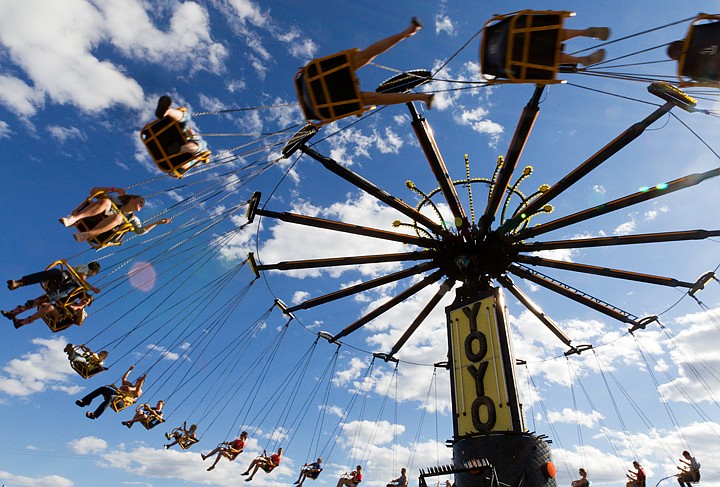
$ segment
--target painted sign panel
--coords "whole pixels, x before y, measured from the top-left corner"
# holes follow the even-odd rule
[[[514,388],[514,377],[507,377],[507,370],[512,371],[514,364],[509,351],[502,309],[498,309],[497,297],[493,294],[487,297],[453,310],[449,311],[452,364],[456,412],[456,433],[462,436],[470,434],[506,431],[514,431],[512,408],[508,406],[512,401],[508,399],[508,383]],[[502,321],[499,327],[498,316]]]

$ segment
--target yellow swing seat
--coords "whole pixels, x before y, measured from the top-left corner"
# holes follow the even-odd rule
[[[123,223],[108,231],[87,240],[88,244],[94,249],[99,250],[108,246],[121,245],[122,240],[126,233],[132,231],[134,227],[118,208],[115,204],[111,202],[112,209],[118,214],[122,215]],[[106,217],[101,214],[79,220],[74,225],[77,230],[81,232],[86,232],[92,229]],[[71,213],[76,214],[93,202],[93,200],[97,200],[108,197],[107,193],[103,191],[98,191],[88,198]]]
[[[193,438],[184,434],[177,439],[177,444],[184,450],[186,450],[199,441],[197,438]],[[182,431],[177,427],[173,432],[173,433],[177,431]]]
[[[720,83],[720,14],[700,14],[692,23],[683,41],[681,54],[678,60],[678,76],[681,87],[697,86],[702,87],[718,87]]]
[[[319,476],[323,469],[321,468],[307,468],[306,471],[306,477],[312,480],[316,480]]]
[[[299,70],[295,77],[295,85],[298,99],[305,117],[310,124],[318,127],[349,116],[361,114],[373,108],[365,106],[359,88],[359,84],[352,61],[352,54],[359,49],[350,49],[326,57],[315,59]]]
[[[480,52],[481,74],[491,83],[523,83],[550,84],[563,83],[557,77],[560,56],[562,49],[561,35],[564,19],[576,15],[571,11],[543,11],[523,10],[517,12],[493,17],[484,25]]]
[[[158,169],[171,176],[180,178],[190,169],[200,162],[204,164],[210,161],[211,152],[207,150],[196,154],[179,152],[181,146],[189,142],[188,134],[184,131],[179,122],[168,117],[152,121],[145,125],[140,132],[142,140]],[[184,107],[179,110],[186,110]]]
[[[74,347],[77,352],[82,352],[83,359],[84,357],[86,362],[70,361],[71,368],[81,376],[86,379],[106,370],[101,363],[95,354],[94,354],[82,344]]]
[[[46,267],[46,270],[50,270],[56,267],[60,269],[64,273],[70,276],[73,282],[77,284],[78,291],[79,290],[91,291],[91,287],[86,280],[81,277],[64,259],[55,261]],[[46,294],[50,293],[56,290],[56,288],[51,282],[43,282],[41,285]]]
[[[113,399],[110,406],[116,413],[132,405],[136,402],[137,398],[133,396],[129,396],[124,394],[114,385],[107,386],[110,387],[116,391],[117,395]]]
[[[68,306],[77,299],[83,299],[88,297],[87,293],[91,288],[89,284],[64,260],[58,260],[47,266],[46,271],[56,267],[68,274],[76,285],[75,289],[66,296],[54,301],[53,305],[59,314],[59,318],[53,318],[48,315],[41,317],[50,330],[54,333],[65,330],[73,324],[64,320],[71,319],[73,315]],[[47,294],[57,291],[56,286],[52,283],[46,282],[40,285]]]
[[[142,411],[146,412],[144,416],[140,421],[145,429],[149,430],[165,422],[163,418],[147,404],[143,404],[136,409],[138,412]]]

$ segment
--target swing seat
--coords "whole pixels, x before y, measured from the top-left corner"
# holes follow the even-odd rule
[[[307,470],[306,477],[307,478],[314,480],[316,480],[322,471],[324,469],[320,468],[320,469],[313,468]]]
[[[76,289],[72,294],[82,291],[90,291],[91,287],[66,261],[61,259],[54,262],[47,266],[46,271],[56,267],[62,271],[64,275],[69,277],[76,285]],[[41,283],[41,286],[46,295],[58,290],[59,285],[66,285],[67,283],[63,278],[63,281],[59,283],[54,283],[49,281]]]
[[[53,305],[60,314],[59,318],[54,318],[48,315],[43,316],[42,319],[51,331],[51,332],[56,333],[64,330],[76,324],[74,322],[69,320],[74,316],[68,308],[57,304]],[[87,315],[86,311],[82,310],[83,317],[79,323],[83,322]]]
[[[177,443],[183,450],[186,450],[199,441],[198,439],[187,436],[180,436],[182,437],[178,438]]]
[[[264,472],[269,473],[276,468],[276,466],[271,464],[265,463],[261,464],[259,464],[259,466]]]
[[[295,85],[298,99],[305,117],[310,124],[318,127],[352,115],[360,115],[372,108],[364,105],[359,88],[359,84],[352,61],[352,55],[358,49],[350,49],[323,58],[315,59],[299,70],[295,77]]]
[[[133,226],[128,220],[120,211],[115,204],[111,202],[111,205],[114,211],[122,216],[123,223],[108,231],[87,240],[87,243],[97,251],[108,246],[121,245],[124,235],[133,230]],[[74,226],[79,232],[86,232],[92,229],[106,217],[105,215],[96,215],[94,216],[82,219],[76,222]],[[107,198],[107,193],[103,191],[99,191],[88,198],[71,213],[75,215],[94,201],[103,198]]]
[[[132,396],[128,396],[120,392],[118,388],[114,385],[108,385],[116,391],[117,395],[113,399],[110,405],[113,411],[118,412],[132,405],[136,402],[137,398]]]
[[[106,370],[100,362],[91,352],[83,353],[86,362],[70,361],[71,368],[81,376],[86,379]],[[78,351],[79,347],[73,347]]]
[[[53,306],[59,314],[56,319],[48,314],[42,317],[43,322],[47,325],[51,332],[56,333],[64,330],[74,325],[73,314],[69,306],[77,299],[87,299],[86,289],[80,286],[70,293],[67,297],[59,299],[53,302]],[[81,324],[87,316],[87,312],[83,308],[80,323]]]
[[[179,122],[168,117],[156,120],[145,125],[140,132],[142,140],[158,169],[171,176],[180,178],[190,169],[199,163],[205,164],[210,161],[211,152],[206,150],[199,153],[179,153],[180,147],[191,141]]]
[[[720,15],[700,14],[692,23],[683,41],[681,54],[678,60],[678,76],[681,87],[694,86],[704,86],[717,87],[720,83]]]
[[[165,420],[158,416],[154,412],[139,421],[147,430],[152,429],[157,426],[165,422]]]
[[[571,11],[542,11],[524,10],[509,14],[495,16],[484,25],[480,53],[481,74],[489,83],[517,83],[552,84],[565,82],[556,78],[559,68],[559,60],[562,48],[561,35],[564,19],[576,15]]]

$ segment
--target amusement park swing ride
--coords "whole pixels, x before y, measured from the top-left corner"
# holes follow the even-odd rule
[[[519,361],[514,354],[505,293],[518,302],[564,346],[566,357],[593,350],[592,344],[578,343],[519,287],[520,280],[624,324],[631,335],[659,322],[657,316],[639,317],[538,269],[555,269],[566,273],[678,289],[692,297],[716,277],[713,272],[684,278],[635,272],[631,270],[551,259],[546,251],[599,248],[640,247],[646,244],[704,240],[720,236],[720,229],[681,230],[614,236],[575,237],[544,240],[549,234],[698,185],[720,174],[720,167],[680,177],[553,219],[553,203],[586,176],[640,137],[651,126],[674,110],[706,114],[684,90],[703,88],[717,90],[717,81],[698,80],[699,64],[690,54],[707,39],[719,39],[720,16],[701,15],[693,21],[678,61],[678,79],[672,83],[612,72],[606,76],[645,82],[654,101],[644,117],[631,125],[553,184],[543,184],[529,195],[523,188],[534,170],[529,166],[521,169],[520,160],[550,85],[561,84],[566,73],[599,74],[599,70],[559,62],[563,24],[571,12],[523,11],[493,18],[484,26],[480,55],[485,87],[508,83],[526,83],[535,85],[504,155],[498,157],[491,177],[470,177],[469,156],[465,157],[466,177],[457,179],[448,168],[429,123],[412,102],[406,103],[410,124],[438,188],[428,191],[409,179],[405,185],[418,202],[413,206],[320,151],[312,141],[322,127],[349,116],[366,117],[371,109],[363,102],[348,51],[312,61],[295,76],[295,89],[308,124],[284,142],[281,159],[306,156],[334,175],[402,216],[388,229],[270,209],[276,202],[256,191],[247,203],[232,206],[182,229],[167,255],[157,255],[157,261],[174,258],[196,247],[182,245],[246,209],[246,223],[211,242],[214,252],[261,217],[304,227],[406,245],[407,251],[356,255],[337,247],[336,254],[321,258],[266,262],[251,252],[246,261],[257,279],[264,273],[393,263],[401,269],[287,306],[279,298],[275,303],[291,321],[294,314],[385,286],[413,282],[336,333],[320,332],[317,337],[336,345],[378,317],[427,291],[435,291],[409,321],[391,349],[373,354],[373,358],[398,364],[398,354],[442,302],[453,301],[445,309],[448,357],[435,366],[449,371],[452,405],[452,464],[420,468],[420,487],[424,487],[436,477],[453,475],[456,487],[556,485],[556,471],[547,436],[531,431],[525,419],[516,373]],[[141,129],[141,138],[158,169],[174,179],[189,178],[233,160],[232,150],[213,158],[206,150],[193,155],[176,150],[192,138],[179,124],[161,116]],[[185,211],[210,201],[218,207],[241,186],[253,180],[256,172],[236,184],[208,185],[175,208]],[[437,80],[429,70],[401,72],[377,88],[380,93],[405,93]],[[88,359],[84,364],[72,363],[73,370],[86,379],[105,370],[84,345],[75,348]],[[119,229],[88,243],[96,250],[120,244],[130,225],[126,219]],[[212,340],[220,329],[200,333],[188,324],[168,348],[172,349],[193,334]],[[227,345],[247,347],[265,315]],[[184,428],[173,430],[183,451],[199,441]],[[235,295],[217,320],[226,320],[253,283]],[[267,360],[243,372],[238,380],[251,380],[253,371],[268,366],[277,349],[272,349]],[[116,412],[133,405],[120,396],[111,406]],[[540,44],[553,55],[537,59],[533,47]],[[236,266],[220,278],[225,285],[242,266]],[[77,294],[91,290],[89,284],[77,278]],[[476,216],[478,189],[488,195]],[[221,354],[203,367],[220,367]],[[185,268],[188,280],[203,267]],[[157,419],[142,424],[148,430],[163,422]],[[188,385],[184,377],[168,398]],[[53,332],[65,329],[52,322],[46,323]],[[329,366],[322,377],[329,382],[333,369]],[[272,148],[270,144],[252,151],[264,153]],[[71,269],[65,260],[51,265]],[[105,196],[93,194],[83,205]],[[152,319],[149,314],[131,332]],[[212,414],[210,406],[200,416],[204,419]],[[204,264],[216,254],[201,255]],[[129,331],[112,344],[128,339]],[[184,309],[175,315],[195,313]],[[224,379],[233,371],[222,370]],[[458,189],[468,191],[463,199]]]

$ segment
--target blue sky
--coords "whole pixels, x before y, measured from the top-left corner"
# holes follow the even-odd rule
[[[478,37],[457,53],[492,15],[526,8],[522,2],[315,2],[215,0],[205,2],[68,0],[0,3],[0,140],[4,148],[2,268],[6,280],[39,270],[60,257],[74,264],[99,259],[104,269],[92,283],[103,289],[83,326],[54,335],[39,322],[15,331],[7,321],[0,353],[0,417],[5,440],[0,448],[0,481],[9,486],[163,485],[228,485],[262,449],[287,448],[282,468],[252,481],[260,485],[291,484],[300,465],[322,453],[328,464],[317,485],[334,485],[339,474],[362,462],[369,486],[384,486],[405,465],[414,480],[418,468],[451,461],[444,441],[451,437],[449,381],[445,370],[432,370],[447,354],[443,301],[402,350],[396,376],[392,365],[377,360],[369,369],[373,352],[387,352],[435,290],[423,291],[343,340],[341,348],[315,338],[322,329],[334,334],[411,283],[401,282],[299,313],[291,323],[273,304],[275,297],[291,304],[400,269],[392,265],[267,274],[257,282],[243,261],[252,250],[262,262],[407,251],[407,246],[314,230],[262,218],[245,227],[244,204],[254,191],[262,191],[265,207],[391,230],[399,214],[336,177],[306,156],[279,161],[279,145],[304,121],[294,99],[293,75],[309,59],[368,44],[404,28],[414,14],[426,27],[358,73],[368,91],[398,70],[445,67],[425,90],[436,91],[436,105],[426,115],[453,179],[465,178],[464,154],[468,154],[472,177],[491,177],[497,156],[505,153],[531,85],[505,85],[468,90],[450,81],[479,81]],[[565,347],[515,300],[507,296],[516,357],[528,361],[517,373],[528,428],[551,436],[559,484],[567,484],[580,466],[587,468],[594,485],[624,485],[624,471],[638,458],[655,482],[674,472],[679,453],[689,448],[703,465],[704,486],[720,485],[718,382],[720,323],[717,281],[698,294],[704,308],[677,289],[557,272],[551,275],[637,316],[660,315],[660,323],[629,336],[624,325],[515,278],[519,286],[579,344],[594,344],[596,352],[562,359]],[[519,165],[535,168],[521,188],[528,194],[544,183],[553,184],[630,125],[647,116],[659,102],[641,83],[567,74],[568,84],[550,87],[543,96],[540,114]],[[610,201],[648,186],[718,167],[717,117],[674,111],[555,201],[554,218]],[[315,147],[413,206],[418,200],[404,185],[409,178],[426,193],[437,187],[412,131],[406,107],[395,105],[362,120],[348,119],[321,129]],[[553,233],[552,239],[717,228],[717,179]],[[211,149],[226,160],[176,181],[155,170],[138,136],[163,93],[195,112],[264,107],[194,118],[201,132],[232,135],[207,137]],[[71,212],[93,186],[117,186],[148,197],[141,218],[173,217],[172,223],[99,253],[75,242],[56,219]],[[695,242],[645,245],[555,253],[553,258],[693,280],[720,264],[717,239]],[[73,402],[91,389],[117,380],[131,364],[147,374],[146,401],[167,400],[167,428],[127,430],[119,424],[132,415],[126,411],[89,422]],[[615,39],[697,15],[692,6],[644,1],[633,2],[534,2],[533,8],[574,9],[568,28],[608,25]],[[71,371],[61,350],[68,341],[110,350],[110,371],[85,381]],[[199,455],[245,428],[252,434],[247,451],[234,463],[223,462],[209,474]],[[606,46],[611,59],[683,37],[687,22]],[[201,442],[186,452],[163,450],[163,432],[186,421],[199,423]],[[6,310],[39,294],[39,287],[0,292],[0,307]],[[632,72],[672,75],[673,63],[626,67]],[[699,98],[701,108],[718,111],[716,89]],[[662,48],[622,62],[664,61]],[[576,38],[568,43],[568,52],[593,47],[597,41]],[[486,193],[473,187],[476,214],[481,213]],[[704,11],[720,11],[720,2],[705,2]],[[468,210],[466,188],[458,188]]]

